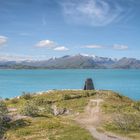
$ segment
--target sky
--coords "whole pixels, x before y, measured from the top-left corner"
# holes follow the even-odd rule
[[[140,59],[140,2],[139,0],[72,0],[0,0],[0,57],[11,58],[43,59],[47,59],[51,57],[60,57],[66,55],[74,55],[78,54],[93,55],[99,56],[116,58],[127,57],[131,57],[135,58]]]

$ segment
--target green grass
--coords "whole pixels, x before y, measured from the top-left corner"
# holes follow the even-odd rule
[[[76,124],[68,118],[62,117],[54,117],[48,118],[42,117],[39,117],[35,118],[27,120],[25,118],[24,122],[25,121],[31,122],[30,123],[24,126],[20,126],[12,127],[7,131],[6,135],[8,140],[22,140],[26,139],[28,140],[32,139],[37,140],[47,140],[45,139],[54,140],[78,140],[76,139],[83,140],[95,140],[90,134],[90,133]]]
[[[123,136],[130,137],[130,138],[139,140],[140,136],[140,113],[138,105],[139,105],[138,103],[124,96],[118,95],[120,94],[113,93],[109,93],[110,95],[105,98],[105,102],[103,103],[101,107],[103,112],[104,112],[104,115],[109,116],[109,119],[104,122],[102,126],[102,130],[105,131],[109,131]],[[119,116],[121,116],[120,121],[123,121],[124,128],[121,128],[116,121],[114,121],[114,118],[117,118],[117,120]]]
[[[61,115],[56,117],[52,115],[47,112],[43,112],[36,117],[32,117],[27,119],[19,120],[19,122],[11,122],[10,126],[5,135],[6,135],[8,140],[47,140],[45,139],[54,140],[95,140],[86,129],[83,128],[73,121],[74,118],[77,113],[82,113],[87,105],[90,99],[95,99],[99,98],[104,100],[101,105],[102,112],[105,119],[99,127],[100,131],[104,132],[108,131],[114,133],[127,136],[137,140],[140,138],[140,129],[132,124],[132,128],[136,128],[136,129],[124,131],[124,130],[119,128],[113,120],[114,114],[121,114],[125,113],[127,117],[127,115],[132,114],[136,114],[140,118],[140,103],[132,100],[126,97],[114,92],[105,90],[97,91],[77,91],[70,90],[66,91],[53,91],[49,93],[44,92],[44,93],[40,95],[36,94],[28,96],[24,95],[23,98],[6,100],[5,102],[8,107],[13,107],[18,109],[16,110],[20,110],[24,105],[27,102],[33,101],[37,107],[44,109],[48,105],[55,105],[59,108],[65,108],[70,110],[70,115]],[[18,114],[18,111],[14,113]]]
[[[103,128],[103,130],[106,130],[103,132],[108,131],[119,135],[123,135],[122,136],[131,138],[135,140],[139,140],[140,136],[140,130],[130,130],[132,131],[128,130],[130,131],[125,131],[117,128],[115,124],[113,123],[106,123]]]
[[[20,110],[26,103],[26,102],[30,102],[33,101],[38,107],[43,108],[47,105],[54,104],[59,108],[65,108],[71,111],[71,114],[66,116],[65,115],[59,116],[56,117],[50,114],[47,114],[47,112],[44,112],[37,117],[30,118],[17,121],[10,124],[10,126],[5,135],[6,136],[8,140],[33,140],[31,139],[38,140],[47,140],[45,139],[54,140],[95,140],[87,130],[83,128],[73,121],[74,115],[77,112],[83,112],[85,107],[87,104],[89,99],[94,97],[97,93],[94,91],[54,91],[50,93],[44,93],[40,95],[34,95],[28,99],[29,98],[23,98],[6,100],[6,103],[8,107],[13,107],[18,109],[16,110]],[[64,98],[66,94],[69,96],[69,100]],[[41,117],[41,116],[45,116],[46,117]]]
[[[71,90],[67,91],[53,91],[49,93],[45,93],[45,91],[43,94],[39,95],[33,95],[33,97],[28,100],[27,100],[23,98],[15,99],[16,98],[6,101],[7,106],[10,107],[15,107],[19,109],[20,108],[28,101],[30,101],[34,100],[38,106],[43,106],[47,104],[52,103],[57,105],[61,107],[65,107],[69,109],[70,109],[77,111],[82,111],[87,104],[89,99],[92,98],[94,98],[96,95],[96,91],[76,91]],[[66,100],[64,99],[64,95],[69,95],[70,97],[70,99]]]

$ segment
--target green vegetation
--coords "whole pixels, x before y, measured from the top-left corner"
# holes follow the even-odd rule
[[[128,113],[121,113],[123,114],[119,114],[114,117],[114,120],[113,120],[116,125],[115,125],[117,129],[119,129],[126,132],[133,131],[139,131],[140,129],[140,116],[138,114]]]
[[[133,106],[136,110],[140,111],[140,101],[136,102],[133,104]]]
[[[47,140],[45,139],[54,140],[77,140],[75,139],[84,140],[94,140],[90,135],[85,129],[81,128],[73,122],[68,119],[61,117],[63,118],[55,117],[46,118],[44,117],[37,117],[33,119],[29,119],[19,120],[21,121],[23,125],[14,125],[18,123],[19,122],[14,122],[11,126],[11,127],[7,133],[6,136],[8,140],[22,140],[26,139],[31,140]]]
[[[123,135],[129,137],[133,139],[139,139],[140,135],[140,109],[139,111],[140,106],[139,102],[137,102],[133,101],[128,98],[124,96],[118,95],[120,94],[115,94],[111,93],[112,96],[108,96],[106,99],[106,100],[102,105],[102,109],[106,116],[109,116],[109,118],[103,125],[104,132],[105,131],[109,131],[118,134]]]
[[[31,116],[32,117],[37,116],[39,112],[39,109],[37,105],[32,101],[27,101],[29,102],[26,102],[20,110],[20,114],[27,116]]]
[[[21,100],[23,97],[23,99],[28,100],[32,98],[32,95],[30,93],[26,93],[24,91],[21,97],[20,95]]]
[[[100,106],[102,111],[102,116],[103,120],[97,129],[103,132],[107,131],[121,135],[124,135],[138,140],[140,136],[140,102],[135,102],[124,96],[118,94],[111,91],[95,91],[97,90],[89,91],[81,91],[83,90],[76,91],[72,90],[62,91],[57,91],[55,90],[48,93],[45,92],[41,94],[35,94],[25,93],[19,98],[15,98],[3,101],[5,107],[11,108],[10,114],[14,115],[14,120],[10,122],[6,125],[6,130],[4,136],[9,140],[43,140],[47,139],[52,140],[95,140],[88,131],[75,122],[74,120],[77,115],[81,115],[85,110],[85,108],[88,104],[90,99],[104,99]],[[62,112],[56,116],[54,112],[55,108],[58,111]],[[66,110],[68,113],[64,114]]]
[[[8,112],[6,105],[1,99],[0,101],[0,139],[1,139],[5,131],[6,127],[6,123],[7,123],[5,119],[6,116]]]
[[[5,137],[9,140],[23,140],[25,139],[30,140],[34,139],[35,140],[41,140],[45,139],[54,140],[77,140],[75,139],[82,140],[95,140],[88,131],[83,128],[73,121],[73,119],[75,115],[75,113],[79,112],[83,112],[85,107],[88,103],[88,100],[93,97],[96,93],[96,91],[75,91],[71,90],[73,91],[54,91],[47,93],[43,93],[39,95],[37,94],[26,94],[24,93],[20,98],[16,98],[7,100],[5,100],[6,105],[10,108],[18,109],[12,113],[15,114],[15,119],[17,115],[21,114],[20,118],[17,119],[9,123],[7,130],[5,133]],[[68,115],[64,114],[56,116],[53,115],[53,110],[52,106],[55,105],[59,111],[59,109],[66,109],[72,112]],[[26,117],[22,118],[25,114]],[[68,95],[69,98],[65,97]]]

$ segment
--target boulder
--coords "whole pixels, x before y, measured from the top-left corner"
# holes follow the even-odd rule
[[[65,108],[59,108],[55,105],[53,105],[52,107],[53,113],[52,111],[53,115],[57,116],[60,115],[67,115],[71,112]]]

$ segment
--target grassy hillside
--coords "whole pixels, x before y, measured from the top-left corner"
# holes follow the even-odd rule
[[[91,99],[104,99],[100,106],[102,113],[102,120],[96,129],[100,132],[108,132],[126,136],[138,140],[140,136],[140,102],[135,102],[126,97],[120,95],[111,91],[77,91],[69,90],[67,91],[53,91],[48,93],[36,94],[31,95],[27,94],[22,95],[18,100],[17,98],[11,99],[7,99],[4,101],[9,111],[10,116],[12,116],[12,121],[8,122],[5,127],[4,136],[9,140],[59,140],[95,140],[88,130],[87,130],[76,122],[75,119],[84,113],[86,107]]]

